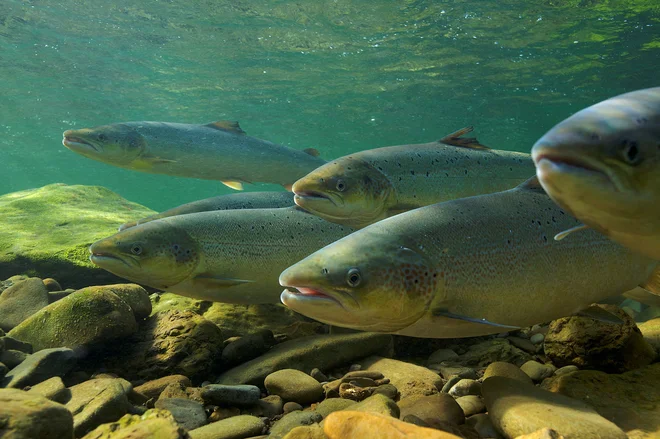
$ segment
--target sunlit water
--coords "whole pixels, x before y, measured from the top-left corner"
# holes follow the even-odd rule
[[[131,120],[152,120],[201,123],[222,119],[238,120],[247,134],[298,148],[317,147],[326,159],[373,147],[433,141],[466,125],[474,125],[479,140],[490,147],[528,152],[535,140],[555,123],[587,105],[623,92],[660,85],[660,7],[657,1],[546,0],[542,1],[355,1],[158,0],[1,0],[0,7],[0,194],[56,182],[102,185],[156,210],[231,191],[220,183],[147,174],[120,169],[81,157],[61,146],[63,130]],[[251,185],[250,190],[263,189],[267,185]]]

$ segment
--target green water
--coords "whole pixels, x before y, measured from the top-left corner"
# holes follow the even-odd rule
[[[249,135],[298,148],[317,147],[326,159],[373,147],[433,141],[466,125],[474,125],[477,138],[490,147],[528,152],[536,139],[557,122],[585,106],[626,91],[660,85],[660,4],[657,0],[411,1],[338,0],[334,1],[176,0],[1,0],[0,9],[0,194],[57,182],[103,185],[128,198],[157,210],[231,191],[220,183],[147,174],[116,168],[78,156],[61,145],[63,130],[131,120],[147,120],[200,123],[223,119],[238,120]],[[249,190],[263,190],[268,185],[252,185]]]

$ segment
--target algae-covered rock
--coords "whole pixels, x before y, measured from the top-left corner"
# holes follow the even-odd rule
[[[171,413],[166,410],[155,409],[151,409],[140,415],[125,415],[116,422],[101,425],[84,436],[83,439],[188,439],[191,437],[187,433],[184,428],[178,426]]]
[[[139,285],[130,283],[125,283],[123,284],[117,284],[100,286],[95,288],[100,289],[109,290],[125,301],[132,308],[136,320],[142,320],[146,318],[151,314],[152,308],[148,292],[144,288]]]
[[[147,319],[139,332],[118,347],[109,347],[103,351],[107,358],[100,364],[108,370],[128,379],[135,380],[140,379],[151,380],[174,374],[181,374],[193,380],[207,378],[222,354],[223,338],[219,328],[198,314],[173,310],[156,314]]]
[[[51,401],[41,396],[35,395],[16,389],[0,389],[0,437],[11,439],[73,439],[73,421],[72,414],[62,405]]]
[[[77,288],[100,283],[116,283],[121,279],[91,264],[88,249],[89,245],[98,240],[116,233],[118,226],[125,222],[153,214],[151,210],[140,205],[126,200],[108,189],[98,186],[52,184],[40,188],[21,191],[0,196],[0,278],[6,278],[18,272],[44,278],[55,276],[64,286]]]
[[[73,414],[74,430],[77,437],[81,436],[103,423],[116,421],[128,412],[130,405],[127,395],[132,389],[132,385],[123,379],[107,378],[97,378],[70,387],[71,397],[65,407]]]
[[[30,278],[16,283],[6,289],[0,296],[0,329],[8,331],[22,322],[33,314],[49,304],[49,300],[48,291],[42,280],[38,278]]]
[[[12,337],[32,344],[35,351],[42,349],[56,347],[68,347],[73,348],[83,345],[97,344],[125,337],[137,331],[137,324],[131,307],[122,299],[105,287],[89,287],[77,291],[60,300],[49,305],[27,319],[7,334]]]
[[[616,424],[627,433],[630,439],[640,439],[650,437],[660,437],[660,362],[645,367],[620,374],[609,374],[599,371],[591,370],[577,371],[567,374],[546,379],[541,385],[545,389],[565,395],[583,401],[591,406],[602,416]]]

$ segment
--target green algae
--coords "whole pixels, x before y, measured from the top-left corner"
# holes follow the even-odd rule
[[[152,210],[126,200],[108,189],[98,186],[52,184],[40,188],[11,193],[0,196],[0,280],[19,273],[43,278],[53,277],[65,287],[77,288],[100,283],[117,283],[119,278],[89,263],[89,245],[97,240],[114,234],[120,224],[153,214]]]

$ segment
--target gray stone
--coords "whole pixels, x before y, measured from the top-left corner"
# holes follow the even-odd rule
[[[379,386],[374,390],[373,394],[381,394],[393,400],[395,400],[399,394],[398,390],[394,385],[390,384],[384,384]]]
[[[34,395],[42,396],[50,400],[61,403],[65,403],[70,397],[70,391],[65,386],[62,380],[59,376],[56,376],[48,379],[31,387],[27,392]]]
[[[441,364],[432,364],[434,365],[429,365],[429,369],[435,371],[441,375],[445,379],[449,380],[455,377],[469,379],[477,379],[478,376],[476,371],[472,368],[459,366],[448,366]]]
[[[191,439],[241,439],[261,435],[265,429],[265,425],[263,421],[257,417],[248,415],[239,415],[208,424],[202,427],[192,430],[188,432]]]
[[[480,413],[485,412],[486,409],[485,404],[480,396],[474,395],[468,395],[457,398],[456,401],[462,409],[466,417],[472,416],[472,415]]]
[[[594,409],[581,401],[558,394],[552,393],[530,384],[525,384],[513,379],[502,377],[491,377],[484,381],[482,391],[489,415],[496,428],[507,437],[516,437],[525,434],[529,434],[546,427],[551,428],[568,438],[599,438],[626,439],[627,435],[613,423],[599,415]]]
[[[458,382],[462,380],[463,379],[458,376],[454,376],[448,380],[443,386],[441,390],[442,393],[449,393],[449,392]]]
[[[126,395],[132,390],[131,384],[122,379],[100,378],[90,380],[73,386],[69,389],[71,393],[71,399],[67,402],[66,407],[74,415],[74,430],[77,438],[82,436],[99,425],[108,422],[116,421],[128,412],[131,406]]]
[[[0,327],[7,332],[41,309],[49,304],[48,297],[48,291],[42,280],[36,277],[24,280],[13,285],[6,289],[0,296]]]
[[[295,369],[283,369],[270,374],[265,378],[264,385],[269,394],[279,395],[285,401],[293,401],[302,404],[308,404],[320,401],[323,397],[324,393],[323,388],[319,382],[315,379],[303,372]]]
[[[321,383],[329,381],[328,377],[322,372],[317,368],[313,368],[310,373],[311,378],[312,377]]]
[[[17,389],[0,389],[0,437],[8,439],[73,439],[73,421],[71,413],[63,406],[40,396],[31,394]]]
[[[63,376],[73,368],[77,360],[73,350],[66,348],[53,348],[51,349],[44,349],[30,355],[17,367],[9,371],[3,380],[4,387],[21,388],[39,383],[55,376]]]
[[[201,395],[205,402],[217,405],[244,406],[248,406],[257,402],[261,396],[261,392],[258,387],[251,385],[231,385],[210,384],[202,388]]]
[[[372,333],[347,334],[308,336],[278,344],[267,353],[257,358],[232,369],[222,374],[216,381],[220,384],[247,384],[262,385],[266,376],[277,370],[291,368],[303,371],[307,371],[318,365],[331,369],[351,362],[364,356],[378,353],[391,354],[392,348],[392,338],[390,334]]]
[[[519,337],[509,336],[507,338],[512,345],[525,351],[532,354],[536,352],[537,347],[531,340]]]
[[[1,383],[6,374],[9,370],[9,368],[4,364],[0,362],[0,383]]]
[[[270,430],[270,434],[269,439],[282,439],[291,430],[296,427],[309,425],[321,422],[323,418],[320,414],[312,411],[295,411],[285,415],[279,420],[274,423]]]
[[[484,414],[480,413],[469,417],[466,420],[466,424],[473,427],[478,433],[481,438],[494,438],[498,439],[502,438],[501,434],[497,430],[493,424],[488,414]]]
[[[535,382],[539,382],[548,377],[552,376],[556,369],[553,365],[542,364],[532,360],[530,360],[521,366],[521,370],[525,373]]]
[[[3,345],[6,350],[15,350],[23,352],[27,354],[33,354],[33,348],[31,344],[16,339],[12,337],[6,336],[2,336],[0,339],[0,344]]]
[[[456,352],[450,349],[438,349],[430,355],[427,360],[426,364],[430,365],[431,364],[438,364],[448,360],[455,360],[460,356]]]
[[[222,351],[222,360],[224,364],[231,366],[244,363],[257,357],[267,352],[275,343],[274,334],[269,330],[264,330],[257,333],[239,337],[234,341],[228,344]]]
[[[410,415],[414,415],[430,425],[440,422],[447,422],[455,424],[463,424],[465,420],[465,416],[462,408],[451,396],[445,393],[433,394],[435,395],[423,396],[418,395],[399,400],[398,405],[400,409],[400,418]]]
[[[481,395],[481,383],[475,380],[467,379],[462,379],[457,383],[450,389],[448,393],[454,397],[459,397],[469,395]]]
[[[531,384],[532,382],[531,378],[525,373],[517,366],[513,364],[505,362],[494,362],[489,365],[486,369],[483,376],[483,380],[493,376],[500,376],[515,379],[521,382]]]
[[[538,334],[535,334],[530,337],[530,341],[535,345],[543,343],[544,339],[545,339],[545,335],[541,333],[536,333]]]
[[[13,369],[22,363],[27,358],[29,354],[27,354],[21,351],[13,350],[6,350],[0,354],[0,362],[6,365],[9,369]]]
[[[166,410],[172,413],[173,417],[180,426],[188,430],[192,430],[207,424],[207,417],[203,405],[198,402],[187,399],[177,398],[166,398],[157,400],[154,408]]]
[[[169,384],[174,383],[180,384],[184,387],[190,387],[193,385],[186,376],[180,375],[170,375],[158,379],[149,381],[134,388],[135,391],[149,398],[153,398],[157,399],[163,391]]]

